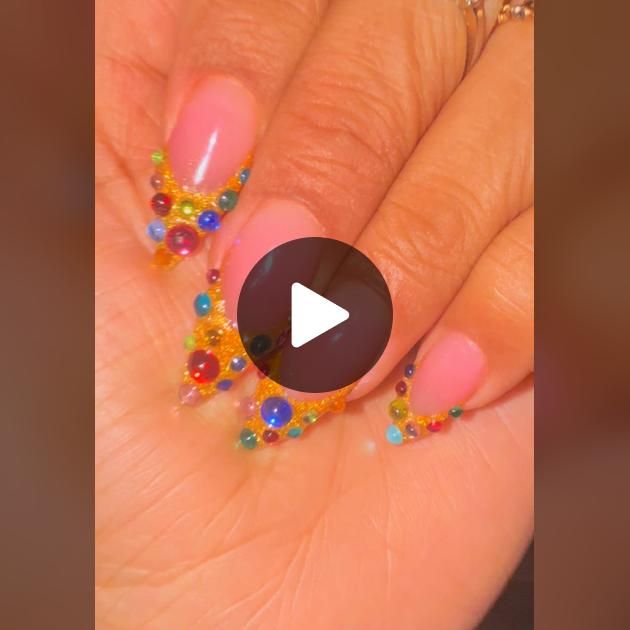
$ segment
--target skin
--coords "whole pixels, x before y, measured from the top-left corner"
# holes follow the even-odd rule
[[[235,405],[254,385],[248,378],[199,409],[179,409],[175,400],[183,361],[182,338],[191,327],[190,299],[204,284],[205,263],[200,256],[166,274],[149,267],[149,247],[144,236],[150,167],[146,156],[162,144],[191,66],[177,43],[175,25],[204,9],[215,17],[229,10],[229,3],[191,4],[170,0],[97,2],[97,239],[96,596],[98,628],[431,628],[472,628],[490,606],[532,537],[533,393],[531,371],[531,194],[520,195],[516,221],[500,229],[459,286],[455,300],[444,306],[430,335],[439,335],[440,322],[451,328],[487,331],[489,354],[519,367],[480,401],[481,406],[441,433],[397,449],[383,439],[387,409],[401,366],[383,377],[343,413],[324,421],[300,441],[250,455],[234,447],[240,423]],[[313,5],[313,20],[297,28],[299,12],[262,17],[264,30],[273,17],[296,56],[316,27],[324,6]],[[271,112],[294,68],[285,53],[269,72],[262,104]],[[253,32],[240,43],[263,68],[263,52]],[[193,41],[207,42],[208,23],[190,30]],[[273,167],[266,166],[264,180],[273,181]],[[138,24],[152,37],[137,37]],[[490,189],[495,182],[490,168],[486,178]],[[231,229],[247,219],[245,211]],[[504,55],[497,55],[497,73]]]

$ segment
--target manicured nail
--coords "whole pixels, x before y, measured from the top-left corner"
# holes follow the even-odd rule
[[[158,267],[170,267],[200,250],[204,238],[220,229],[225,216],[236,207],[241,189],[248,179],[257,126],[255,101],[247,89],[235,80],[225,77],[211,77],[198,84],[180,110],[165,151],[156,151],[151,156],[157,169],[149,181],[155,192],[149,203],[156,216],[148,225],[147,235],[158,244],[153,261]]]
[[[220,272],[214,268],[207,272],[208,288],[194,298],[191,304],[197,323],[192,333],[184,339],[184,347],[188,353],[183,380],[179,392],[179,398],[182,405],[195,406],[202,403],[216,393],[231,389],[234,382],[244,374],[250,363],[238,333],[232,322],[225,315],[220,276]]]
[[[295,201],[271,199],[264,202],[257,208],[253,216],[244,227],[228,252],[222,266],[223,286],[227,316],[233,320],[236,319],[238,301],[241,289],[250,271],[263,256],[281,244],[299,238],[324,236],[324,229],[304,205]],[[271,296],[261,295],[260,300],[269,300]],[[287,270],[288,273],[295,270]]]
[[[294,440],[302,436],[304,432],[330,413],[340,413],[345,407],[345,401],[350,388],[344,388],[328,395],[304,400],[292,397],[279,385],[270,379],[264,377],[258,382],[255,394],[242,400],[239,407],[243,419],[244,425],[238,436],[240,446],[248,450],[252,450],[262,446],[274,445],[287,440]]]
[[[205,79],[195,87],[181,109],[168,141],[168,154],[173,176],[184,189],[201,193],[209,193],[224,185],[252,151],[256,134],[256,105],[253,96],[240,82],[227,77],[219,76]]]
[[[396,397],[389,405],[389,415],[393,422],[386,428],[385,437],[390,443],[397,445],[416,440],[426,433],[435,433],[440,431],[448,418],[457,420],[463,413],[462,404],[473,395],[482,382],[486,372],[486,359],[480,348],[470,339],[461,333],[451,332],[439,339],[417,363],[405,366],[403,376],[395,385]]]
[[[452,331],[440,339],[419,362],[412,382],[410,398],[410,408],[413,413],[427,416],[445,411],[466,401],[480,385],[486,370],[486,358],[479,346],[466,336]]]

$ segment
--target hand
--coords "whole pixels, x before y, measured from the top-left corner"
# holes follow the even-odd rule
[[[454,3],[429,0],[311,2],[116,2],[98,4],[97,125],[98,408],[97,419],[97,611],[100,628],[246,627],[472,628],[499,591],[531,536],[532,519],[532,282],[531,23],[506,24],[493,33],[477,63],[460,85],[466,51],[464,22]],[[263,248],[315,232],[357,244],[382,270],[393,294],[395,323],[391,341],[381,360],[351,394],[357,401],[292,444],[253,454],[232,448],[240,422],[234,405],[251,386],[249,381],[193,410],[176,406],[182,333],[190,324],[190,299],[204,286],[205,262],[200,255],[163,274],[148,267],[144,235],[149,155],[178,124],[178,116],[197,97],[192,87],[219,75],[247,86],[242,98],[241,153],[255,143],[255,164],[240,201],[211,242],[211,264],[224,268],[226,302],[233,304],[248,264],[231,246],[237,234],[254,262]],[[465,397],[469,417],[439,436],[394,449],[383,437],[393,388],[409,350],[423,336],[415,378],[432,387],[411,387],[417,413],[434,413]],[[443,343],[466,364],[455,377],[445,378]],[[292,204],[290,227],[272,200],[280,198]],[[249,133],[247,93],[253,95],[256,122]],[[214,173],[229,167],[231,146],[220,155]],[[495,20],[497,5],[487,1],[489,23]]]

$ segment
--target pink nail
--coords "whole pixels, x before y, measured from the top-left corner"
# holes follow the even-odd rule
[[[222,273],[227,316],[235,322],[239,295],[247,275],[261,258],[276,247],[289,241],[300,238],[324,236],[324,229],[305,206],[297,202],[285,200],[267,200],[258,207],[250,221],[243,228],[227,254]],[[272,299],[271,295],[261,295],[262,300]]]
[[[418,415],[429,415],[445,411],[466,401],[480,385],[486,371],[486,359],[481,349],[472,340],[460,333],[452,332],[441,338],[420,361],[413,379],[410,397],[410,408]]]
[[[174,176],[180,185],[194,191],[208,193],[224,185],[252,151],[256,133],[256,104],[250,92],[238,82],[227,77],[218,76],[206,79],[197,85],[180,112],[168,142],[169,161]]]

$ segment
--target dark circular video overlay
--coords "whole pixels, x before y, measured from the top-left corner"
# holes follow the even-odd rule
[[[369,258],[350,245],[333,239],[313,237],[290,241],[272,250],[259,260],[247,277],[239,297],[237,316],[238,329],[246,351],[258,369],[283,387],[302,392],[319,393],[334,391],[356,382],[372,368],[383,353],[390,336],[393,316],[391,295],[383,276]],[[345,312],[345,319],[335,324],[336,314]],[[298,320],[292,322],[292,300],[294,318]]]

